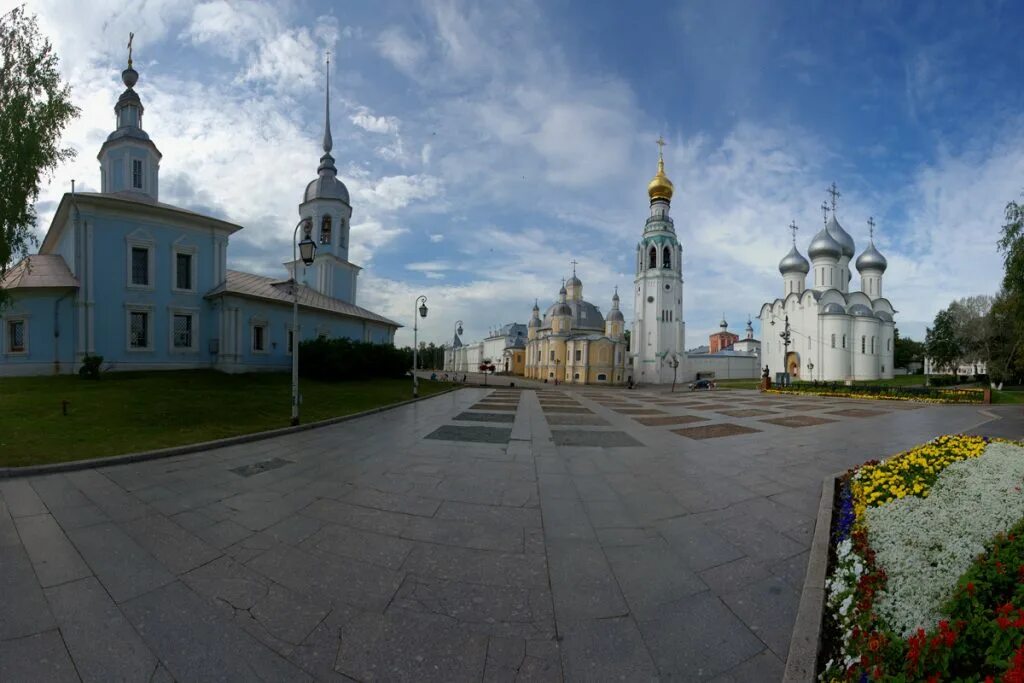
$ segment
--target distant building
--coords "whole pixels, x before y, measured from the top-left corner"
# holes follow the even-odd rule
[[[754,334],[752,322],[748,316],[745,333],[745,337],[734,342],[732,349],[737,353],[744,353],[760,357],[761,342],[754,338]]]
[[[942,375],[955,374],[959,376],[974,376],[987,374],[987,366],[985,362],[976,360],[974,361],[960,360],[952,365],[941,367],[930,358],[926,357],[924,360],[924,375]]]
[[[732,349],[733,345],[739,340],[739,336],[728,331],[728,324],[723,315],[720,325],[720,331],[709,335],[709,347],[710,353],[717,353],[721,351]]]
[[[467,345],[455,334],[451,345],[446,348],[444,370],[457,373],[478,372],[480,366],[485,360],[495,366],[495,372],[516,375],[522,375],[524,371],[526,353],[527,325],[520,323],[508,323],[492,331],[484,340]]]

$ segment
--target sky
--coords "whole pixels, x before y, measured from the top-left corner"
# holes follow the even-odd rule
[[[324,121],[324,52],[331,50],[333,154],[353,201],[351,261],[362,267],[357,303],[403,323],[395,343],[411,344],[414,300],[425,294],[430,312],[420,323],[420,340],[450,343],[456,321],[464,322],[464,342],[479,339],[503,322],[527,322],[534,299],[549,305],[576,259],[585,297],[607,312],[615,285],[625,292],[621,308],[631,321],[634,253],[649,211],[646,186],[657,167],[657,137],[664,136],[666,170],[676,187],[671,210],[684,255],[684,310],[688,348],[704,343],[724,315],[734,332],[783,290],[777,263],[790,247],[789,222],[796,221],[801,252],[821,225],[820,206],[832,181],[840,188],[838,218],[862,251],[867,243],[867,219],[876,220],[875,243],[889,260],[883,291],[896,308],[900,333],[920,340],[936,312],[958,297],[997,291],[1003,267],[996,246],[1005,205],[1024,191],[1024,52],[1018,48],[1024,5],[1013,2],[763,2],[756,0],[621,3],[574,0],[464,2],[444,0],[357,1],[30,0],[28,6],[55,47],[81,115],[64,133],[78,157],[58,168],[40,194],[38,233],[44,234],[63,191],[99,189],[98,149],[111,130],[130,31],[147,131],[162,151],[160,200],[234,221],[246,228],[232,237],[228,267],[282,278],[302,192],[316,174]]]

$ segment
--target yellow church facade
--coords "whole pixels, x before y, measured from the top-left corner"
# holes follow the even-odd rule
[[[624,333],[624,319],[619,307],[618,292],[613,295],[612,306],[606,319],[595,306],[583,298],[583,287],[574,270],[572,277],[559,290],[559,298],[541,317],[539,306],[535,303],[529,324],[525,355],[524,377],[552,383],[585,384],[624,384],[628,379],[626,367],[628,351]]]

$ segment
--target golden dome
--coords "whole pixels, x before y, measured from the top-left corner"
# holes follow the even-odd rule
[[[660,199],[671,200],[674,190],[673,184],[665,174],[663,159],[659,151],[658,171],[648,186],[648,193],[651,200]]]

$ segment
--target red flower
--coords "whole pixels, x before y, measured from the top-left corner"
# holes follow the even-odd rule
[[[974,582],[968,582],[966,586],[966,591],[967,589],[968,594],[973,595],[975,591],[975,587],[973,583]]]
[[[1001,630],[1005,630],[1009,628],[1012,622],[1007,618],[1003,616],[999,616],[997,619],[997,622]]]

